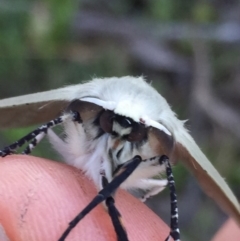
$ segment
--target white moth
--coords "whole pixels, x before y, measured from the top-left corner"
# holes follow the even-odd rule
[[[76,125],[71,120],[64,122],[64,129],[66,137],[63,141],[52,131],[48,132],[50,141],[67,163],[83,170],[99,189],[102,189],[100,174],[103,171],[110,182],[114,168],[132,158],[136,155],[140,155],[144,159],[162,155],[165,151],[172,150],[169,154],[172,161],[180,160],[195,176],[205,192],[229,215],[240,225],[240,209],[239,204],[234,195],[224,180],[199,148],[184,126],[184,122],[179,120],[169,106],[165,99],[141,77],[138,78],[128,76],[120,78],[95,79],[86,83],[44,92],[6,99],[0,101],[0,128],[7,128],[25,126],[48,121],[60,115],[73,100],[79,100],[85,103],[81,108],[83,121],[83,125]],[[120,187],[126,189],[142,189],[146,191],[145,199],[160,192],[166,184],[166,180],[159,180],[152,178],[165,170],[161,165],[146,162],[141,164],[134,172]],[[118,116],[122,117],[125,124],[121,125],[113,120],[112,128],[116,136],[105,132],[99,134],[99,126],[94,122],[102,110],[108,110]],[[129,139],[133,130],[131,125],[132,121],[140,124],[149,129],[145,137],[134,143]],[[168,145],[167,138],[172,138],[174,142],[173,151]],[[157,129],[164,133],[164,137],[159,137],[151,128]]]

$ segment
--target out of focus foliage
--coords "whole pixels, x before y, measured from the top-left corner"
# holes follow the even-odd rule
[[[88,80],[96,76],[101,77],[132,75],[143,75],[147,78],[153,80],[153,84],[169,102],[181,119],[190,119],[187,125],[202,148],[217,168],[226,178],[236,194],[240,197],[239,187],[240,183],[240,150],[239,146],[240,132],[239,125],[234,126],[240,115],[240,13],[240,3],[236,0],[227,1],[219,0],[206,1],[202,0],[181,0],[177,1],[169,0],[90,0],[74,1],[54,0],[35,1],[25,0],[0,0],[0,99],[13,96],[42,91]],[[221,213],[211,201],[202,194],[194,180],[183,167],[178,166],[174,169],[178,185],[180,204],[181,224],[185,240],[209,240],[213,234],[226,217]],[[220,118],[211,116],[211,110],[199,107],[193,93],[203,91],[213,95],[218,105],[223,104],[222,113],[216,113],[220,116],[228,115],[230,110],[236,120],[228,124]],[[151,201],[149,205],[168,221],[169,216],[168,207],[168,197],[161,196]],[[2,145],[15,140],[28,132],[30,128],[10,131],[6,130],[2,133],[0,141]],[[47,144],[34,153],[40,155],[50,151]],[[199,87],[204,82],[204,89]],[[203,51],[198,50],[203,45]],[[204,71],[197,72],[197,68]],[[161,198],[161,205],[157,204]],[[208,62],[202,61],[205,57]]]

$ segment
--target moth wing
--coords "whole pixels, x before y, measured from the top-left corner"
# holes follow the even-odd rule
[[[160,155],[164,154],[168,156],[171,160],[171,162],[175,162],[175,159],[174,161],[172,155],[174,148],[175,144],[173,136],[171,135],[166,134],[165,132],[154,127],[150,127],[148,133],[148,141],[151,148],[155,153],[155,155]]]
[[[22,127],[37,124],[43,123],[55,118],[61,114],[65,110],[69,103],[75,97],[72,97],[72,92],[76,89],[81,89],[82,85],[80,83],[79,85],[71,86],[59,89],[42,92],[15,97],[0,100],[0,129]]]
[[[77,99],[73,101],[68,105],[67,110],[71,110],[78,111],[80,114],[81,118],[83,122],[83,123],[88,121],[91,120],[95,119],[98,114],[103,110],[103,107],[94,103],[86,101],[79,99]]]
[[[168,155],[173,163],[178,160],[181,160],[184,165],[192,172],[197,179],[200,185],[207,195],[211,197],[226,213],[234,218],[240,226],[240,206],[236,198],[229,187],[225,181],[207,158],[200,149],[193,139],[188,133],[187,130],[180,125],[176,125],[177,127],[174,132],[174,138],[168,135],[164,132],[158,129],[154,128],[150,128],[149,133],[149,142],[151,147],[156,153],[160,155],[164,154]]]
[[[192,172],[207,195],[211,197],[226,213],[234,218],[236,222],[240,225],[240,206],[236,198],[231,190],[225,181],[211,163],[206,157],[203,153],[190,135],[184,130],[183,130],[176,133],[174,133],[176,141],[175,146],[175,151],[174,155],[177,159],[181,160],[188,169]]]

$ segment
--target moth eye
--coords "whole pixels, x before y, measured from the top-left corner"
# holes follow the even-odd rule
[[[127,128],[132,127],[133,123],[134,122],[130,119],[126,117],[118,115],[116,115],[115,119],[123,128]]]
[[[132,126],[132,130],[130,134],[127,136],[127,140],[130,142],[137,142],[141,141],[145,138],[147,134],[147,130],[145,126],[143,124],[139,123],[134,123]]]
[[[111,133],[112,132],[113,122],[115,115],[112,111],[107,111],[109,110],[105,111],[104,111],[100,117],[100,125],[103,130],[108,133]]]

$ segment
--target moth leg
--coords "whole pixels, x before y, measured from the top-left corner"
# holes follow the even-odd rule
[[[156,195],[162,191],[164,190],[168,183],[169,182],[165,179],[161,180],[151,179],[144,179],[139,182],[139,188],[143,189],[147,189],[150,190],[146,192],[140,199],[143,203],[144,202],[149,198]]]
[[[142,161],[141,157],[139,156],[135,156],[135,157],[127,162],[119,168],[112,181],[104,187],[88,205],[70,222],[68,227],[61,236],[59,240],[57,241],[64,241],[65,239],[74,227],[91,211],[99,204],[104,201],[114,193],[119,187],[132,173],[138,166]]]
[[[103,158],[101,161],[100,173],[99,186],[100,190],[105,187],[107,185],[106,182],[104,187],[103,179],[103,175],[105,180],[106,179],[107,182],[110,182],[113,178],[114,172],[113,174],[113,170],[112,163],[107,159],[109,158]]]
[[[15,150],[19,148],[25,144],[26,143],[31,141],[31,142],[27,148],[25,149],[23,153],[27,154],[31,153],[31,151],[40,141],[47,133],[48,129],[52,128],[62,123],[70,120],[80,122],[82,121],[78,112],[68,112],[70,113],[66,113],[59,117],[53,120],[52,120],[36,129],[17,141],[10,145],[6,147],[1,151],[0,152],[0,156],[4,157],[5,156],[9,155],[15,152]]]
[[[26,155],[31,153],[33,149],[37,146],[38,142],[39,144],[40,142],[45,136],[47,132],[45,133],[46,132],[42,132],[37,135],[35,137],[28,145],[26,149],[22,152],[22,154],[26,154]]]
[[[114,198],[111,196],[110,196],[106,199],[105,203],[108,210],[109,215],[111,218],[115,231],[116,232],[118,241],[128,241],[128,239],[125,227],[123,225],[122,218],[120,213],[116,207]],[[103,187],[105,187],[108,185],[108,181],[105,176],[102,176],[102,179]]]
[[[166,168],[166,172],[168,183],[169,188],[170,192],[171,206],[171,217],[170,226],[171,230],[169,235],[166,239],[165,241],[166,241],[170,240],[170,236],[172,237],[174,241],[180,241],[180,231],[178,227],[178,221],[179,223],[178,216],[179,218],[178,212],[177,201],[177,197],[176,193],[174,177],[173,178],[172,169],[169,160],[167,156],[164,155],[159,158],[159,163],[160,165],[164,164]]]

